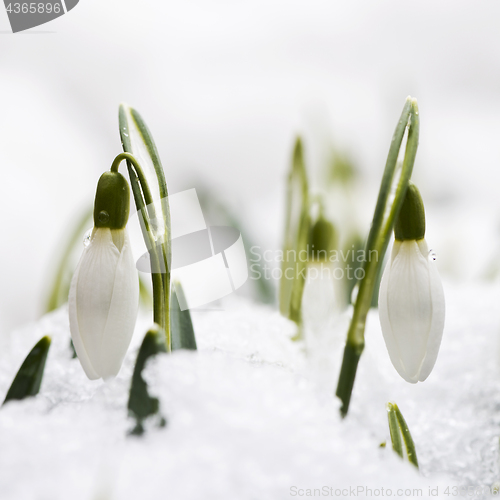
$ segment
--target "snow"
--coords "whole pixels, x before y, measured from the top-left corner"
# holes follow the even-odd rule
[[[141,312],[132,345],[118,378],[106,383],[88,381],[77,359],[70,358],[67,310],[63,307],[3,339],[0,351],[0,398],[5,394],[24,357],[41,336],[50,332],[53,337],[40,394],[34,398],[8,404],[0,409],[0,499],[5,500],[36,500],[207,499],[255,500],[318,497],[326,498],[392,496],[413,497],[428,498],[459,496],[458,484],[488,491],[499,479],[498,456],[500,430],[499,315],[499,287],[494,284],[445,285],[447,317],[443,342],[436,366],[428,381],[414,385],[404,382],[392,367],[383,342],[376,310],[370,311],[366,334],[366,348],[360,363],[349,414],[342,422],[334,393],[337,376],[319,376],[312,359],[326,358],[313,350],[337,345],[326,373],[336,372],[342,354],[336,342],[292,342],[296,327],[272,309],[233,296],[220,303],[220,310],[192,312],[199,350],[162,355],[149,363],[145,374],[151,393],[158,397],[168,426],[161,428],[151,421],[143,438],[127,435],[134,425],[126,410],[131,374],[138,347],[150,321],[148,312]],[[391,449],[385,407],[388,400],[396,401],[405,417],[415,441],[421,472],[399,459]],[[464,497],[489,498],[473,488]]]

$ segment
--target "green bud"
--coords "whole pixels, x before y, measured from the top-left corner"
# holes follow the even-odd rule
[[[118,172],[107,171],[103,173],[98,182],[95,199],[94,208],[94,224],[96,228],[124,229],[128,220],[130,192],[128,184],[125,178]]]
[[[402,206],[395,223],[394,231],[396,240],[402,241],[407,240],[419,240],[424,238],[425,234],[425,214],[424,205],[419,191],[415,185],[410,183],[407,190]]]
[[[321,215],[312,227],[311,227],[309,235],[309,259],[316,261],[329,259],[328,258],[330,250],[334,247],[335,237],[335,230],[333,225]]]

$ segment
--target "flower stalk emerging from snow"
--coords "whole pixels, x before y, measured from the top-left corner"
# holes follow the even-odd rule
[[[345,416],[348,410],[359,360],[364,348],[364,333],[367,314],[370,307],[379,269],[381,265],[397,215],[402,205],[412,171],[418,146],[419,128],[419,114],[416,100],[408,97],[392,139],[373,219],[366,246],[365,255],[378,255],[377,259],[369,259],[364,262],[364,277],[359,284],[359,289],[347,337],[336,394],[341,399],[341,414]],[[397,173],[398,157],[406,130],[408,134],[404,159],[398,176]]]
[[[121,104],[119,110],[120,135],[124,152],[116,157],[114,163],[117,169],[122,160],[126,159],[128,171],[136,208],[140,216],[140,224],[143,235],[150,257],[152,273],[153,299],[153,311],[154,321],[164,330],[167,353],[171,351],[172,347],[170,316],[171,278],[170,270],[171,258],[171,247],[170,212],[168,200],[168,190],[162,165],[152,136],[145,122],[136,110],[125,104]],[[147,180],[148,175],[156,180],[151,184],[158,199],[154,197]],[[137,160],[140,159],[141,166]]]
[[[423,203],[418,189],[412,183],[408,189],[395,226],[395,241],[390,259],[385,269],[381,284],[379,298],[379,315],[384,338],[392,363],[402,378],[411,383],[425,380],[433,369],[440,345],[444,326],[445,308],[444,293],[434,260],[429,257],[429,252],[425,238],[425,216]]]
[[[101,175],[97,188],[94,207],[94,228],[88,245],[84,250],[72,280],[69,296],[69,311],[71,335],[76,352],[86,374],[92,380],[102,378],[106,379],[117,375],[129,345],[134,330],[138,307],[139,291],[139,283],[128,235],[125,228],[129,213],[129,187],[124,177],[114,169]]]

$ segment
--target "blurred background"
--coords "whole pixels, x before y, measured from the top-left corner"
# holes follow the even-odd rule
[[[332,158],[347,157],[357,173],[347,214],[333,213],[332,217],[349,217],[364,237],[368,231],[391,137],[407,95],[418,97],[421,120],[420,146],[413,175],[426,204],[429,246],[437,252],[439,269],[445,279],[458,282],[495,278],[500,260],[500,198],[498,194],[500,163],[500,8],[499,2],[368,0],[356,1],[222,1],[82,0],[71,12],[48,24],[12,36],[5,9],[0,8],[0,169],[1,284],[0,291],[0,336],[43,313],[51,281],[70,233],[92,201],[98,178],[121,150],[118,129],[118,104],[123,101],[138,109],[152,130],[172,193],[195,187],[225,205],[238,220],[252,244],[273,250],[282,246],[285,184],[296,134],[302,134],[312,190],[322,190]]]

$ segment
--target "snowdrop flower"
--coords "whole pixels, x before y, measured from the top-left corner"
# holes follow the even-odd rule
[[[395,241],[390,259],[385,269],[381,283],[379,298],[379,316],[385,342],[392,362],[397,371],[407,382],[414,383],[426,380],[433,368],[438,354],[444,326],[445,312],[445,303],[443,289],[434,260],[429,257],[429,251],[424,237],[425,231],[425,217],[423,203],[418,190],[414,185],[410,184],[395,226]]]
[[[106,379],[117,375],[129,345],[134,329],[138,309],[139,291],[138,275],[136,270],[129,239],[125,226],[128,218],[129,206],[129,187],[124,177],[117,172],[112,171],[103,173],[98,183],[94,208],[94,226],[89,243],[84,250],[73,277],[69,295],[69,312],[71,335],[75,349],[81,364],[89,379],[93,380],[101,378]]]

